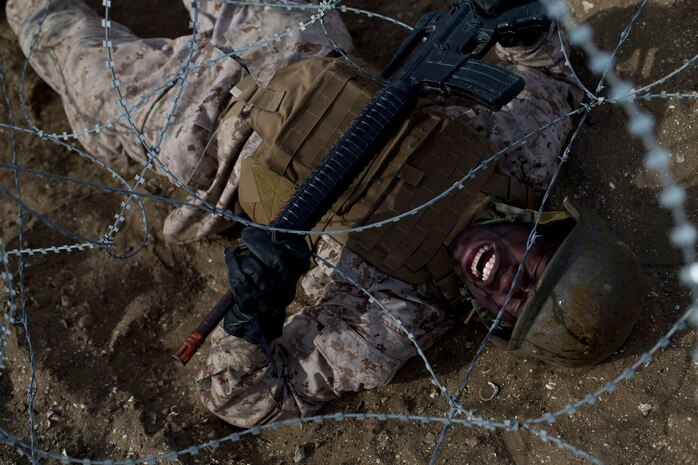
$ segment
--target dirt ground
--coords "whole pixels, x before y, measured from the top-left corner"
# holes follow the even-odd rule
[[[230,235],[180,247],[164,242],[160,228],[168,206],[146,202],[150,231],[148,247],[133,258],[118,262],[100,251],[29,257],[26,273],[27,308],[36,357],[39,392],[35,402],[37,445],[54,452],[97,459],[139,457],[186,447],[236,431],[211,415],[198,402],[192,381],[203,357],[197,356],[187,368],[178,367],[169,356],[227,288],[221,250],[231,241]],[[649,349],[685,309],[690,299],[676,277],[681,257],[668,243],[669,215],[656,205],[657,180],[641,165],[642,149],[625,131],[626,118],[620,109],[607,105],[595,110],[575,144],[554,198],[571,195],[606,217],[612,230],[637,252],[650,283],[639,323],[622,349],[601,366],[580,370],[560,369],[510,355],[491,346],[477,367],[463,404],[483,417],[523,419],[555,410],[602,386]],[[697,375],[690,353],[696,344],[695,332],[685,331],[634,379],[622,383],[616,392],[544,429],[611,464],[692,464],[698,462]],[[441,427],[434,424],[371,421],[317,424],[277,430],[180,461],[185,464],[292,464],[300,447],[305,453],[304,464],[426,463]],[[698,38],[698,2],[694,0],[659,0],[650,2],[619,56],[620,73],[637,84],[649,83],[671,71],[696,53]],[[584,462],[528,434],[453,427],[438,463],[477,464],[564,464]],[[94,238],[103,233],[123,199],[115,194],[23,175],[23,198],[34,208],[62,226]],[[323,412],[386,412],[439,416],[448,410],[445,401],[437,396],[420,361],[409,362],[390,386],[343,399],[326,407]],[[690,219],[697,222],[698,188],[698,101],[668,99],[641,104],[657,118],[659,141],[675,153],[677,177],[688,190]],[[10,338],[7,367],[0,376],[0,426],[25,440],[28,436],[28,351],[24,332],[18,327]],[[113,2],[115,17],[143,36],[175,36],[186,33],[187,17],[179,2],[167,0]],[[37,137],[18,136],[20,163],[36,169],[113,185],[111,177],[91,164]],[[450,390],[456,389],[484,331],[473,323],[452,333],[427,354]],[[590,22],[602,47],[612,49],[639,2],[635,0],[576,0],[572,2],[576,18]],[[399,28],[375,19],[347,14],[345,18],[363,56],[377,64],[383,63],[405,35]],[[70,130],[58,96],[30,71],[25,84],[25,101],[38,126],[48,131]],[[443,8],[447,2],[432,0],[381,2],[364,0],[345,3],[384,12],[412,24],[426,11]],[[0,25],[0,52],[15,105],[23,57],[4,18]],[[30,216],[24,233],[27,246],[59,245],[72,242]],[[0,199],[1,235],[9,250],[17,246],[16,212],[11,201]],[[698,91],[698,72],[695,66],[657,89],[683,92]],[[161,195],[179,195],[166,179],[149,178],[146,191]],[[1,445],[0,464],[29,463],[8,447]],[[140,241],[141,223],[133,220],[122,234],[128,243]],[[489,402],[482,401],[477,392],[489,382],[499,385],[500,393]],[[11,160],[9,132],[0,132],[2,163]],[[582,56],[573,56],[583,81],[594,86],[596,81],[584,69]],[[1,172],[0,181],[12,186],[10,173]],[[652,405],[646,415],[638,408],[640,404]],[[10,121],[4,105],[0,121]]]

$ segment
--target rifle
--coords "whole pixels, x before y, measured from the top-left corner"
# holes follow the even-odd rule
[[[449,10],[425,14],[396,52],[380,76],[388,83],[373,97],[302,184],[269,225],[275,228],[298,230],[309,230],[315,225],[359,173],[370,161],[391,129],[403,121],[421,95],[433,94],[465,96],[495,111],[513,99],[524,87],[524,79],[505,69],[480,60],[498,42],[534,28],[546,29],[550,24],[539,1],[508,9],[496,16],[485,15],[470,1],[456,3]],[[205,319],[172,356],[183,365],[187,363],[234,303],[232,294],[229,290],[213,308]]]

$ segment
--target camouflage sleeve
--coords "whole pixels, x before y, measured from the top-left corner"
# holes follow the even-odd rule
[[[148,163],[145,145],[155,148],[162,165],[154,161],[153,168],[160,173],[167,171],[192,188],[208,187],[210,172],[218,163],[206,150],[220,113],[225,107],[230,97],[229,91],[244,75],[245,71],[242,65],[208,40],[202,33],[198,38],[194,52],[190,49],[191,35],[172,39],[143,39],[136,36],[125,26],[112,21],[108,27],[112,54],[109,61],[104,47],[105,33],[101,17],[79,0],[10,0],[7,4],[8,22],[17,35],[23,51],[28,55],[35,33],[39,33],[30,57],[31,66],[61,97],[66,114],[73,130],[79,133],[89,129],[91,133],[82,135],[79,140],[88,151],[113,167],[125,167],[127,157],[144,164]],[[192,66],[187,77],[188,86],[181,87],[177,76],[188,61]],[[142,131],[145,144],[137,137],[131,123]],[[128,116],[122,102],[129,107]],[[116,86],[124,101],[119,100]],[[116,80],[108,66],[113,68]]]
[[[260,349],[240,339],[227,335],[219,326],[212,336],[212,344],[204,367],[196,381],[200,397],[208,409],[229,423],[242,427],[293,417],[310,415],[327,402],[339,398],[343,393],[361,391],[387,384],[399,369],[416,351],[403,329],[377,305],[334,269],[321,265],[308,272],[301,284],[311,304],[287,319],[283,336],[272,344],[272,349],[281,374],[279,379],[272,378],[269,365]],[[326,238],[320,245],[319,254],[368,289],[375,298],[383,304],[390,314],[415,336],[418,344],[425,349],[429,347],[452,326],[452,320],[429,297],[425,287],[411,285],[382,274],[333,240]]]
[[[218,120],[231,98],[230,89],[250,72],[263,85],[279,67],[312,56],[324,56],[333,51],[318,22],[305,26],[313,11],[202,2],[198,22],[201,26],[192,52],[192,35],[171,39],[145,39],[137,37],[125,26],[111,20],[109,30],[112,56],[109,61],[104,48],[105,32],[101,18],[81,0],[7,0],[7,19],[26,55],[38,33],[30,58],[31,66],[61,97],[65,111],[73,131],[82,133],[80,143],[92,154],[113,168],[123,168],[129,158],[145,165],[151,164],[156,172],[170,175],[173,182],[186,185],[205,201],[222,209],[233,209],[238,182],[236,163],[242,155],[252,153],[257,140],[244,117],[229,118],[223,125]],[[164,227],[166,237],[176,242],[189,242],[229,226],[228,222],[203,210],[179,208],[171,214]],[[328,12],[325,19],[337,42],[349,51],[352,47],[350,36],[336,12]],[[185,86],[178,77],[187,63],[189,67]],[[154,149],[158,160],[151,160],[144,145]],[[263,46],[249,47],[267,37],[272,38]],[[143,140],[136,136],[131,122],[142,131]],[[107,65],[114,67],[115,81]],[[116,85],[124,100],[118,99]],[[123,101],[130,109],[126,115]]]
[[[525,79],[525,88],[516,98],[496,113],[478,105],[471,108],[450,107],[454,114],[463,114],[470,118],[470,125],[499,147],[505,148],[531,132],[551,122],[573,110],[581,102],[582,92],[566,72],[557,30],[553,27],[544,39],[530,47],[515,47],[505,48],[498,45],[496,49],[501,65]],[[564,118],[532,138],[524,145],[507,154],[503,160],[503,172],[541,190],[546,188],[558,163],[560,154],[572,128],[572,119]]]

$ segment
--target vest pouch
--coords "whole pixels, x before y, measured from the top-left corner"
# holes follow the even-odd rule
[[[337,205],[334,211],[343,218],[344,223],[348,225],[356,225],[365,224],[369,216],[373,214],[376,207],[384,202],[388,193],[395,189],[395,184],[404,178],[409,169],[408,162],[415,154],[437,134],[441,126],[442,120],[426,112],[417,110],[413,112],[394,137],[390,140],[379,154],[363,171],[353,184],[349,194],[343,204]],[[412,176],[412,182],[420,182]]]
[[[285,90],[285,96],[280,108],[282,114],[288,114],[283,119],[283,123],[272,138],[263,138],[269,142],[267,150],[261,151],[259,155],[260,163],[280,175],[298,184],[309,175],[313,167],[315,167],[379,88],[378,82],[360,80],[352,66],[340,59],[314,59],[301,62],[291,67],[290,71],[282,70],[276,74],[270,83],[269,88],[275,91]],[[251,122],[254,129],[265,124],[263,110],[253,107]]]
[[[491,198],[480,191],[496,167],[490,164],[463,183],[463,187],[417,213],[386,225],[350,235],[347,245],[364,258],[371,257],[371,262],[380,270],[408,282],[415,283],[441,279],[452,271],[450,261],[439,260],[439,266],[428,266],[435,257],[444,257],[443,251],[464,225],[471,222],[488,207]],[[389,219],[411,210],[430,201],[454,184],[464,178],[487,157],[495,153],[496,148],[483,138],[462,119],[450,119],[439,112],[431,112],[427,109],[423,111],[433,120],[438,122],[421,142],[412,147],[404,159],[394,158],[395,171],[383,173],[386,180],[393,179],[378,201],[370,195],[371,189],[367,191],[366,202],[372,204],[372,211],[361,223],[368,224]],[[404,141],[409,145],[408,137]]]

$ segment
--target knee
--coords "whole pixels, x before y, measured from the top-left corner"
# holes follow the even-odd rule
[[[281,380],[272,376],[270,367],[264,355],[258,347],[226,334],[218,326],[211,337],[212,343],[203,367],[195,380],[197,392],[203,405],[218,417],[235,426],[247,428],[267,421],[282,409],[286,399],[284,386]]]

